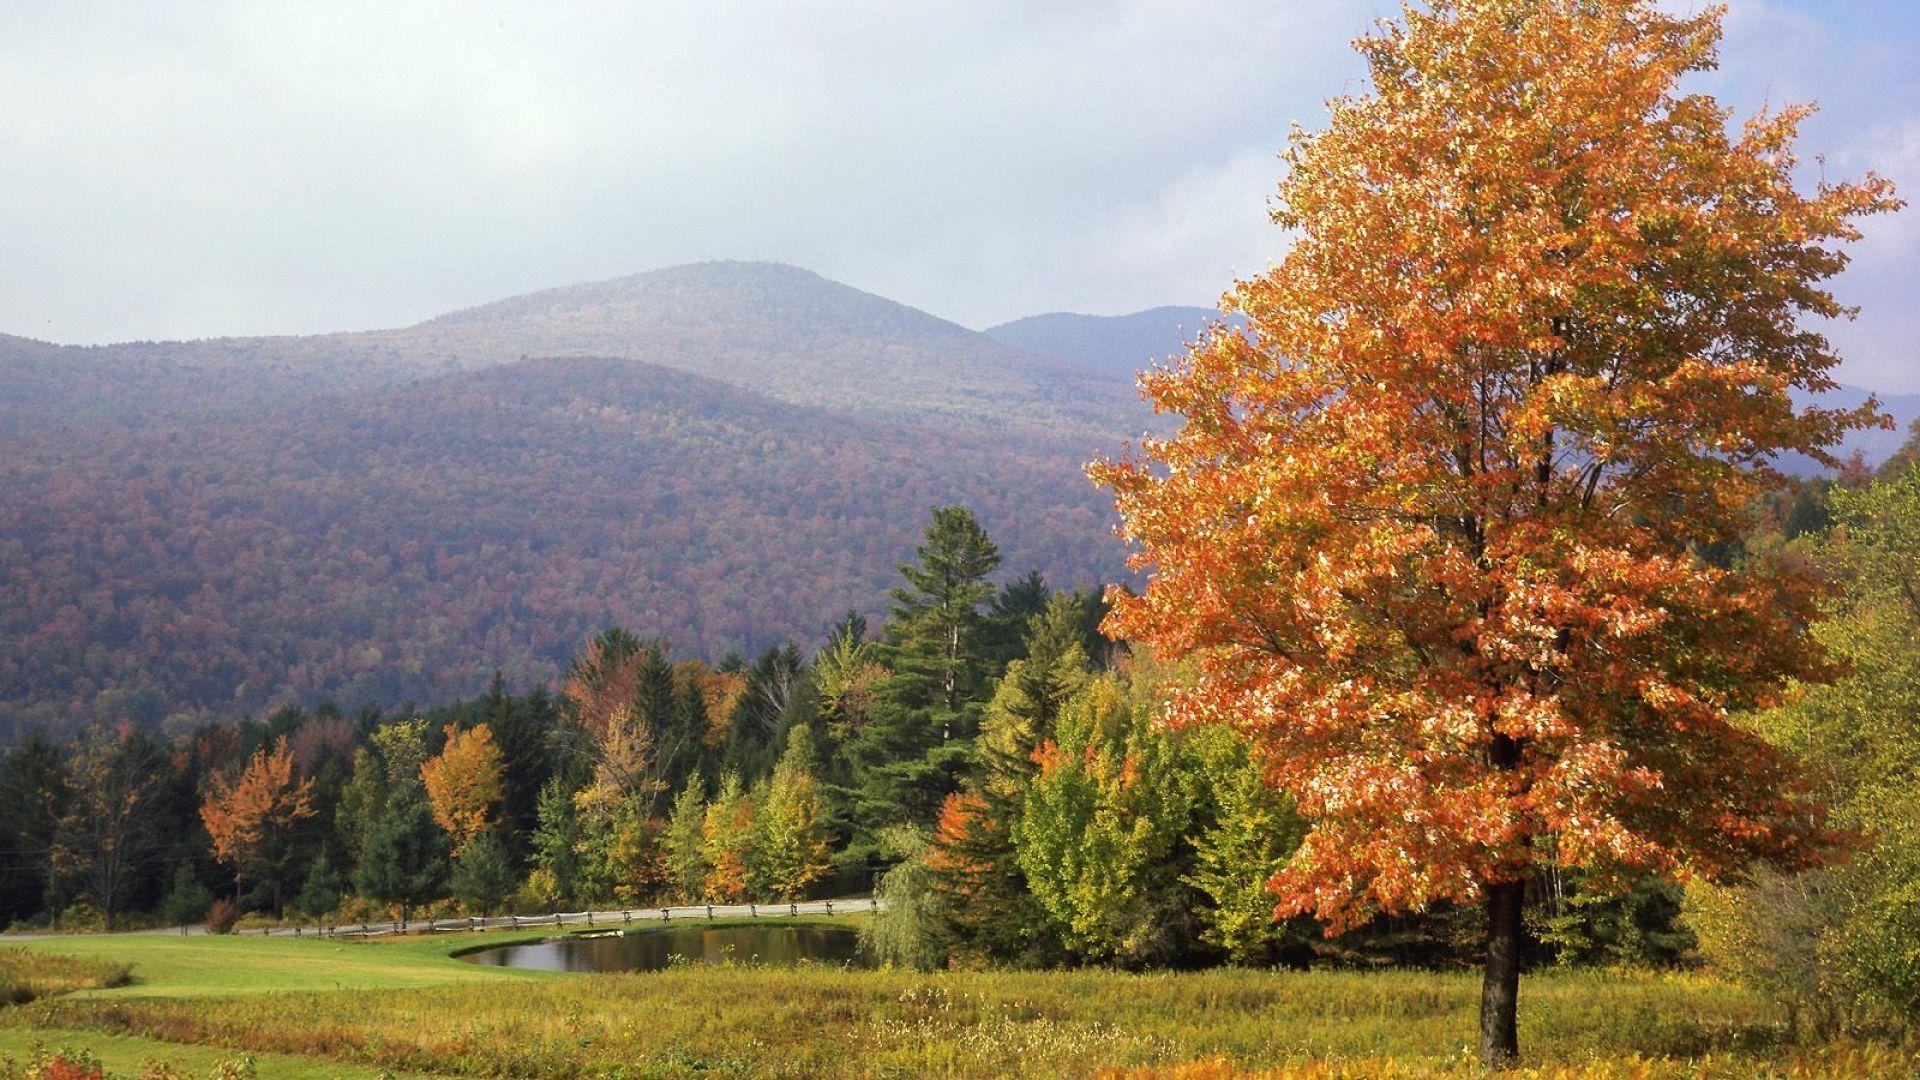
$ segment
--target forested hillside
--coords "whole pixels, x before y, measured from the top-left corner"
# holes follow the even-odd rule
[[[875,612],[929,505],[970,505],[1003,541],[1010,564],[1070,587],[1117,579],[1124,571],[1109,507],[1080,469],[1151,422],[1128,384],[1002,347],[983,335],[789,267],[712,263],[507,301],[401,332],[69,349],[12,338],[0,340],[0,490],[10,510],[0,521],[0,742],[36,724],[67,734],[96,721],[231,717],[289,702],[440,702],[479,691],[497,667],[516,680],[549,680],[592,632],[620,623],[666,636],[679,650],[710,657],[818,634],[848,608]],[[523,358],[538,349],[611,355]]]

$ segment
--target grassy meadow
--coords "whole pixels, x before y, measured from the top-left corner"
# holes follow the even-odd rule
[[[246,1054],[260,1077],[356,1076],[657,1077],[1125,1076],[1142,1078],[1471,1076],[1478,984],[1473,973],[1213,971],[1141,974],[1110,972],[865,972],[822,967],[687,966],[654,973],[563,976],[469,965],[452,958],[461,949],[527,938],[524,932],[356,941],[120,935],[44,939],[0,952],[0,984],[33,972],[48,991],[0,1011],[0,1046],[18,1076],[35,1047],[87,1049],[114,1075],[136,1076],[152,1062],[168,1062],[180,1076],[204,1076]],[[1889,1047],[1791,1047],[1779,1011],[1748,992],[1700,975],[1556,970],[1529,976],[1523,987],[1522,1044],[1532,1076],[1580,1078],[1913,1076],[1920,1058]]]

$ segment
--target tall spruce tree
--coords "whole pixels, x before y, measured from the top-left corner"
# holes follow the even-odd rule
[[[907,584],[892,591],[893,607],[888,633],[895,669],[922,675],[944,714],[951,718],[986,679],[988,663],[982,648],[985,619],[979,607],[995,594],[987,578],[1000,565],[1000,553],[972,513],[962,506],[935,507],[923,541],[916,549],[917,562],[902,564],[899,569]]]

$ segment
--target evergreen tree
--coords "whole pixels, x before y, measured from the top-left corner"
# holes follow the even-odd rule
[[[161,901],[158,913],[165,924],[183,926],[196,922],[205,916],[213,902],[212,894],[196,875],[190,865],[184,863],[179,865]]]
[[[557,705],[544,687],[537,687],[520,699],[505,693],[503,680],[497,671],[483,706],[481,719],[492,731],[500,751],[502,766],[502,794],[499,811],[503,837],[509,841],[531,835],[537,826],[539,793],[555,768],[552,738],[558,719]]]
[[[970,696],[979,690],[987,670],[987,658],[982,651],[984,619],[979,607],[994,594],[986,578],[1000,565],[1000,553],[971,512],[961,506],[935,508],[923,541],[916,549],[917,562],[899,566],[907,585],[892,591],[894,603],[889,634],[895,668],[923,676],[940,711],[949,718],[958,713]]]
[[[571,906],[581,883],[581,825],[575,809],[574,792],[564,776],[554,776],[542,790],[538,810],[538,826],[533,837],[532,866],[528,882],[528,892],[540,903],[556,906]]]
[[[876,873],[885,862],[877,841],[880,831],[897,823],[931,824],[945,796],[956,790],[970,763],[988,667],[982,648],[982,605],[994,592],[987,579],[1001,557],[972,514],[961,506],[936,508],[914,563],[900,567],[907,586],[893,590],[894,607],[880,655],[891,673],[875,683],[863,725],[840,746],[830,811],[835,827],[851,837],[842,855],[843,865]]]
[[[981,650],[989,671],[1003,670],[1010,661],[1024,657],[1028,621],[1045,609],[1053,593],[1039,571],[1031,571],[1024,576],[1005,583],[989,603],[983,621]]]
[[[0,765],[0,926],[30,916],[44,908],[51,885],[50,866],[56,828],[69,797],[68,773],[58,747],[37,731],[7,753]]]
[[[468,911],[487,916],[499,910],[514,888],[516,876],[510,853],[496,830],[490,830],[475,837],[454,857],[451,881],[452,893]]]
[[[356,891],[363,897],[398,907],[403,924],[414,907],[442,895],[448,868],[448,844],[445,833],[436,825],[425,793],[417,780],[397,784],[389,793],[385,806],[366,831],[363,851],[354,878]]]
[[[318,919],[336,910],[339,906],[346,887],[346,883],[324,847],[308,869],[300,889],[293,901],[294,909],[307,917]]]

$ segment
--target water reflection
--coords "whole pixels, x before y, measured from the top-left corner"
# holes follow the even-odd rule
[[[856,931],[830,926],[763,926],[667,929],[610,936],[572,937],[488,949],[464,955],[461,960],[486,965],[551,971],[596,972],[661,970],[675,963],[746,963],[789,965],[804,962],[871,967],[861,949]]]

